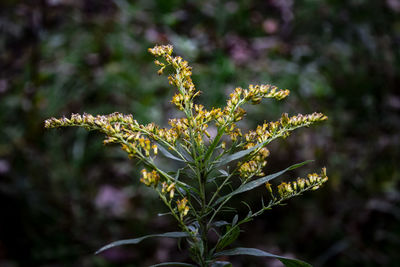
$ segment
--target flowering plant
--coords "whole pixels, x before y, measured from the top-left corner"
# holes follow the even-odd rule
[[[105,116],[85,114],[74,114],[69,118],[51,118],[45,121],[45,128],[76,126],[99,131],[106,135],[104,144],[119,144],[129,157],[139,159],[145,166],[141,173],[140,181],[154,190],[169,209],[169,213],[179,225],[180,231],[145,236],[138,238],[117,241],[101,248],[97,253],[118,245],[138,243],[147,238],[154,237],[182,238],[188,243],[191,257],[195,264],[174,262],[157,264],[152,266],[231,266],[230,262],[220,261],[221,257],[235,255],[246,255],[274,257],[287,266],[311,266],[305,262],[276,255],[253,248],[240,248],[224,249],[233,243],[239,235],[242,224],[249,222],[257,216],[288,199],[299,195],[308,190],[315,190],[328,180],[324,167],[320,174],[313,173],[304,178],[274,186],[269,182],[288,171],[299,167],[309,162],[298,163],[274,174],[265,175],[263,171],[269,155],[268,144],[279,137],[286,138],[293,130],[327,119],[322,113],[305,114],[289,117],[285,112],[278,121],[265,123],[245,133],[235,124],[244,118],[246,111],[242,108],[246,103],[259,104],[263,98],[283,99],[289,95],[289,90],[282,90],[270,85],[251,85],[246,89],[236,88],[229,98],[225,107],[208,110],[203,106],[193,102],[200,92],[196,90],[191,78],[191,67],[181,57],[172,55],[173,46],[154,46],[149,52],[156,57],[155,64],[160,67],[158,74],[162,74],[167,67],[172,71],[168,77],[169,83],[178,89],[171,102],[185,115],[181,118],[169,119],[170,128],[163,128],[153,123],[145,125],[140,124],[130,115],[115,113]],[[269,202],[262,200],[261,208],[255,210],[246,203],[249,213],[240,219],[235,208],[226,206],[230,200],[240,194],[264,185],[269,196]],[[173,172],[167,172],[159,167],[156,160],[159,154],[171,160],[183,163],[183,167]],[[235,211],[231,221],[220,220],[221,213]],[[212,230],[219,237],[214,243],[209,240],[209,235]],[[217,130],[213,137],[207,130],[213,125]]]

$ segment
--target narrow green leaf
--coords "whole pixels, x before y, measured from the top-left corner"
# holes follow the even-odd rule
[[[193,162],[193,158],[191,156],[186,150],[187,149],[184,149],[182,144],[180,144],[177,146],[178,150],[185,159],[185,160],[189,162]]]
[[[168,213],[159,213],[157,214],[159,217],[167,215],[172,215],[172,213],[170,212],[166,212]]]
[[[246,217],[250,218],[253,214],[253,213],[250,209]]]
[[[178,181],[180,176],[180,171],[183,169],[178,169],[176,173],[175,172],[175,177],[174,177],[176,181]]]
[[[226,171],[222,169],[218,171],[222,174],[222,175],[226,177],[229,176],[229,173]]]
[[[196,243],[200,254],[203,258],[204,254],[204,242],[199,238],[197,243]]]
[[[235,226],[238,221],[238,214],[236,214],[233,219],[232,224],[232,226]]]
[[[161,153],[166,157],[172,159],[176,161],[184,162],[185,161],[175,156],[162,146],[163,145],[158,145],[158,148]]]
[[[94,253],[98,254],[104,251],[113,247],[130,244],[136,244],[146,239],[154,237],[162,237],[175,238],[179,238],[188,237],[189,235],[188,233],[184,232],[168,232],[166,233],[149,235],[133,239],[128,239],[116,241],[109,244],[101,248]]]
[[[212,225],[216,227],[220,227],[226,225],[230,224],[229,223],[225,221],[215,221]]]
[[[148,266],[150,267],[167,266],[182,266],[191,267],[195,267],[197,266],[192,264],[181,262],[164,262],[162,263],[155,264],[153,265]]]
[[[241,158],[251,153],[255,150],[264,145],[266,143],[264,142],[246,150],[242,150],[233,154],[226,156],[222,158],[221,159],[218,164],[215,165],[218,166],[216,167],[225,165],[233,161]]]
[[[246,205],[249,210],[249,211],[246,217],[251,217],[252,213],[253,215],[250,205],[245,202],[246,201],[241,201],[242,204]]]
[[[227,231],[224,236],[220,239],[219,240],[216,246],[217,251],[222,249],[234,242],[238,237],[240,233],[240,229],[239,226],[233,226],[233,229],[229,224],[227,227]]]
[[[255,248],[248,248],[238,247],[240,248],[236,248],[229,250],[222,251],[214,254],[213,257],[216,258],[222,256],[248,255],[252,256],[265,257],[270,257],[275,258],[279,260],[287,267],[313,267],[310,264],[300,260],[294,259],[289,258],[272,254]]]
[[[199,230],[200,226],[197,220],[196,220],[188,226],[188,228],[191,232],[196,233],[198,233],[198,228]]]
[[[231,197],[237,194],[245,192],[253,189],[271,180],[276,178],[286,172],[290,170],[292,170],[302,166],[312,161],[313,160],[309,160],[301,163],[295,164],[283,170],[273,174],[265,176],[256,180],[250,182],[241,186],[229,194],[223,196],[216,200],[216,202],[212,205],[214,206],[220,203],[226,199]]]
[[[165,263],[161,263],[149,266],[150,267],[167,266],[176,266],[180,267],[178,266],[191,267],[196,267],[196,265],[186,263],[174,262],[163,262]]]

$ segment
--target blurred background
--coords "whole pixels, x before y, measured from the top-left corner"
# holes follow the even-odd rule
[[[0,8],[0,266],[143,266],[169,260],[187,260],[187,254],[179,252],[175,240],[165,239],[149,240],[135,246],[119,247],[94,257],[93,251],[112,241],[177,229],[169,218],[156,216],[164,210],[154,193],[138,183],[139,165],[130,160],[116,147],[102,145],[102,135],[81,129],[43,130],[43,121],[52,116],[59,117],[73,113],[107,114],[116,111],[133,114],[141,123],[154,121],[162,125],[176,113],[169,103],[173,91],[164,77],[158,77],[147,48],[159,44],[174,44],[175,52],[191,62],[194,82],[203,93],[200,100],[208,107],[224,105],[228,92],[238,86],[246,87],[250,83],[269,83],[292,90],[290,97],[282,102],[264,101],[262,105],[248,107],[247,123],[242,127],[251,128],[265,120],[276,120],[283,111],[292,114],[320,111],[329,116],[329,120],[317,126],[297,131],[286,140],[276,142],[269,147],[271,155],[265,172],[271,173],[294,163],[309,159],[316,161],[282,178],[294,178],[326,166],[330,180],[323,188],[290,201],[286,206],[278,207],[262,216],[245,228],[236,245],[256,247],[270,252],[302,259],[318,266],[396,266],[400,261],[400,73],[400,0],[327,0],[246,0],[230,1],[136,0],[49,0],[25,1],[1,0]],[[231,257],[234,266],[280,266],[276,261],[246,257]],[[247,202],[258,205],[263,189],[259,193],[243,195]]]

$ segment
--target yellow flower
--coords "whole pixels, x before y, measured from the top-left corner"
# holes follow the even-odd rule
[[[141,176],[140,182],[144,183],[145,185],[155,187],[157,186],[160,179],[160,177],[158,173],[154,170],[151,172],[147,172],[146,168],[141,171],[142,175],[142,178]],[[164,187],[164,184],[163,185]]]
[[[187,215],[189,210],[189,206],[188,208],[187,203],[188,201],[186,197],[184,198],[176,201],[178,210],[179,214],[180,212],[181,217],[183,217]]]

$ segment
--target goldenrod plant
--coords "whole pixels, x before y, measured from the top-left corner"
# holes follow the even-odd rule
[[[290,116],[284,113],[279,120],[262,124],[246,133],[235,124],[245,117],[246,111],[242,108],[247,104],[258,104],[265,98],[281,100],[288,96],[290,90],[283,90],[271,85],[249,85],[248,89],[236,88],[230,96],[225,107],[208,109],[200,104],[195,104],[195,98],[200,94],[191,79],[192,69],[181,57],[172,55],[174,49],[170,44],[149,49],[150,53],[156,57],[155,64],[160,67],[158,74],[169,73],[168,80],[177,90],[171,101],[184,115],[180,118],[169,119],[170,128],[163,128],[153,123],[143,125],[136,121],[133,116],[116,113],[108,115],[73,114],[70,118],[51,118],[45,121],[45,128],[55,128],[73,126],[99,131],[105,134],[104,144],[118,144],[132,158],[140,160],[145,167],[141,172],[140,182],[154,190],[169,210],[168,215],[172,216],[179,226],[179,231],[150,235],[138,238],[116,241],[99,249],[96,253],[124,244],[136,244],[147,238],[154,237],[165,237],[182,239],[187,242],[193,263],[182,263],[174,262],[160,263],[152,266],[231,266],[231,263],[219,260],[227,256],[242,255],[272,257],[277,259],[287,266],[311,266],[306,262],[276,255],[254,248],[239,247],[227,249],[239,236],[243,224],[251,221],[262,213],[283,202],[306,191],[317,189],[328,180],[325,168],[318,174],[314,173],[290,182],[283,182],[277,186],[270,183],[275,178],[308,162],[299,163],[273,174],[265,175],[264,171],[269,155],[268,144],[278,138],[286,138],[295,129],[326,120],[326,116],[320,113]],[[261,196],[261,207],[255,208],[243,202],[249,210],[246,216],[237,214],[237,208],[229,205],[230,199],[263,185],[268,196]],[[164,170],[156,163],[159,156],[179,162],[182,167],[173,172]],[[208,237],[212,231],[218,236],[218,242],[211,242]],[[214,127],[217,131],[209,131],[210,127]],[[229,216],[231,220],[221,220]]]

